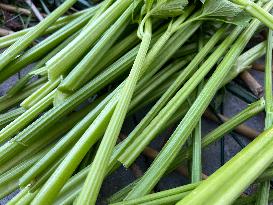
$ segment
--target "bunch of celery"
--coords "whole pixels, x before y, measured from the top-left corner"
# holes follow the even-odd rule
[[[78,0],[66,0],[42,21],[35,26],[0,38],[0,48],[6,48],[0,55],[0,82],[3,83],[15,74],[32,65],[31,70],[11,86],[0,99],[0,199],[20,188],[22,190],[8,204],[31,204],[35,205],[62,204],[96,204],[102,185],[106,178],[122,166],[136,170],[135,160],[142,154],[155,159],[144,174],[138,170],[136,180],[109,198],[110,204],[184,204],[198,205],[211,204],[266,204],[273,198],[269,186],[273,173],[271,165],[273,161],[272,141],[273,137],[272,118],[272,41],[273,18],[270,13],[273,8],[273,1],[225,0],[208,0],[198,1],[176,0],[105,0],[89,8],[64,17],[65,12]],[[223,138],[229,132],[238,144],[243,147],[238,134],[255,139],[233,158],[208,177],[202,173],[202,149]],[[243,111],[228,119],[220,113],[219,106],[225,102],[222,93],[223,88],[250,104]],[[266,54],[265,79],[265,98],[259,98],[255,88],[255,80],[247,71],[253,63]],[[190,179],[190,184],[163,191],[151,193],[162,178],[176,170]],[[241,123],[264,111],[266,112],[265,131],[260,134]],[[149,148],[149,144],[164,131],[173,126],[177,127],[159,152]],[[206,116],[218,122],[219,126],[202,138],[202,116]],[[136,113],[143,112],[144,106],[146,111],[144,116],[125,138],[123,129]],[[269,30],[267,39],[249,48],[248,43],[263,29]],[[258,184],[260,188],[251,196],[243,198],[239,195],[252,184]],[[240,75],[249,77],[245,85],[236,77]],[[32,45],[33,41],[38,39],[39,43]]]

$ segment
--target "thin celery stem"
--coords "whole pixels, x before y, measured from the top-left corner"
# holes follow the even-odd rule
[[[137,82],[140,77],[142,72],[142,68],[144,64],[144,60],[148,51],[151,41],[152,25],[150,20],[148,20],[145,25],[145,30],[143,38],[136,58],[134,64],[128,77],[125,82],[125,84],[121,91],[118,102],[115,109],[104,136],[98,150],[86,180],[83,187],[82,191],[77,201],[77,204],[81,204],[86,203],[91,204],[95,204],[97,196],[106,173],[106,171],[112,152],[123,123],[128,110]]]
[[[64,161],[58,168],[52,177],[51,176],[52,180],[49,179],[49,180],[46,184],[42,189],[41,193],[37,196],[39,201],[41,197],[40,195],[49,194],[49,191],[55,194],[58,192],[58,187],[61,188],[63,181],[65,181],[73,172],[76,167],[78,162],[80,161],[79,158],[83,157],[90,147],[89,142],[94,143],[97,139],[104,131],[105,130],[108,123],[108,114],[110,119],[111,116],[112,110],[116,104],[116,99],[113,99],[111,103],[107,105],[107,109],[105,108],[101,114],[101,116],[98,116],[96,120],[98,122],[94,122],[88,129],[85,133],[82,139],[74,146],[72,152],[71,150],[70,158],[64,160]],[[49,198],[48,196],[44,198],[48,202]],[[100,125],[100,121],[106,121],[101,123],[106,123]],[[61,176],[59,175],[60,173],[62,177],[57,177],[56,175]],[[58,178],[58,181],[55,181],[56,178]],[[91,133],[91,139],[89,136]],[[93,129],[98,129],[99,130],[95,130]],[[123,86],[123,84],[120,85]],[[70,160],[75,160],[73,161]],[[52,197],[54,196],[49,196]]]
[[[86,26],[87,27],[91,24],[104,12],[111,6],[114,1],[115,0],[105,0],[100,7],[96,12],[95,14],[90,20]]]
[[[209,104],[211,100],[221,85],[224,80],[231,69],[233,64],[239,56],[250,39],[258,27],[260,22],[254,20],[246,30],[242,33],[221,62],[212,76],[206,84],[197,98],[183,119],[178,126],[176,130],[170,139],[164,147],[161,152],[137,185],[129,194],[127,197],[130,199],[145,195],[149,192],[158,181],[167,169],[176,156],[194,128],[196,124]]]
[[[203,60],[208,53],[215,45],[221,38],[226,28],[227,27],[221,27],[223,28],[219,29],[211,39],[205,46],[202,51],[197,54],[188,66],[184,69],[171,86],[158,101],[144,118],[123,143],[123,149],[127,147],[130,148],[130,144],[132,144],[132,142],[138,134],[140,135],[141,133],[149,124],[156,116],[163,107],[167,104],[169,100],[175,93],[179,88],[196,69],[197,65]],[[129,150],[128,152],[124,152],[121,157],[120,155],[119,161],[123,161],[123,159],[128,159],[126,153],[129,153]]]
[[[47,149],[43,151],[30,157],[30,158],[25,160],[12,168],[6,172],[0,175],[0,186],[5,186],[5,184],[6,184],[13,180],[18,180],[23,173],[27,170],[43,156],[48,149]]]
[[[254,204],[259,205],[267,205],[269,201],[269,197],[270,185],[270,179],[269,181],[265,181],[261,183],[260,184],[258,190],[257,198],[256,199],[256,203]]]
[[[59,168],[58,169],[59,171],[55,173],[54,172],[54,177],[58,177],[56,176],[60,174],[62,175],[62,179],[64,179],[64,175],[62,173],[65,169],[65,177],[69,177],[67,176],[66,176],[68,172],[68,166],[70,170],[72,166],[70,165],[73,164],[73,166],[77,166],[76,162],[72,162],[71,160],[73,160],[75,154],[75,150],[77,152],[81,152],[87,148],[81,146],[84,145],[85,147],[87,143],[89,143],[90,142],[85,143],[86,142],[84,138],[84,137],[83,137],[80,142],[76,144],[73,148],[74,151],[70,153],[72,153],[71,155],[69,152],[69,157],[66,159],[65,160],[66,162],[61,164],[63,165]],[[47,165],[47,162],[42,160],[38,162],[44,167]],[[94,136],[90,131],[87,132],[86,130],[85,136],[86,138],[86,135],[89,139],[89,135],[90,133],[92,134],[91,137]],[[162,77],[168,75],[169,72],[169,69],[167,69],[168,72],[166,72],[159,77]],[[30,173],[26,175],[32,176],[34,177],[35,175],[31,174],[34,172],[28,172]],[[28,182],[22,178],[21,182],[22,183],[20,184]],[[57,151],[57,149],[55,149],[51,152],[55,154]],[[153,88],[153,84],[156,82],[152,82],[151,85]],[[53,186],[50,186],[50,189],[53,189]],[[49,156],[46,158],[50,159],[52,159],[52,157],[49,158]],[[39,167],[41,166],[37,165],[37,168],[40,169]],[[107,128],[101,128],[101,130],[105,129]],[[63,148],[63,145],[61,145],[59,146]],[[103,114],[102,116],[99,118],[102,118]],[[89,128],[91,131],[93,130]],[[62,141],[66,141],[65,139]],[[83,157],[84,155],[83,153],[83,155],[81,154]],[[73,170],[72,170],[71,174],[72,174]],[[54,184],[54,188],[55,190],[55,186]],[[60,183],[60,179],[59,182],[57,183]],[[110,106],[112,106],[111,103]],[[23,177],[26,178],[26,177],[27,176]],[[114,105],[117,103],[113,104]],[[131,103],[134,104],[136,103]],[[78,153],[77,155],[79,156]],[[88,151],[88,149],[86,150]],[[23,182],[24,181],[26,182]],[[84,152],[85,153],[85,151]]]
[[[0,55],[0,70],[4,69],[4,67],[14,59],[18,54],[29,46],[32,42],[34,40],[38,37],[53,23],[77,1],[78,0],[67,0],[59,7],[46,18],[44,20],[34,27],[27,33],[19,39],[10,47],[6,50]]]
[[[45,66],[46,62],[56,55],[56,54],[64,48],[78,35],[81,30],[77,32],[76,32],[66,39],[59,45],[50,52],[36,64],[34,70],[37,69],[38,69]]]
[[[56,169],[62,161],[64,159],[65,155],[60,158],[60,159],[50,166],[49,165],[48,170],[45,171],[45,172],[38,176],[38,178],[35,178],[35,182],[33,182],[31,187],[30,192],[34,192],[40,188],[47,180],[52,174]]]
[[[223,41],[220,45],[200,67],[185,84],[180,89],[176,86],[181,83],[180,79],[174,83],[172,87],[169,90],[168,95],[170,91],[170,93],[175,94],[166,104],[158,113],[149,124],[136,139],[127,149],[118,160],[128,167],[139,155],[142,151],[151,141],[158,133],[160,130],[160,126],[167,122],[171,117],[177,110],[187,99],[190,95],[200,83],[213,66],[228,48],[229,46],[235,39],[240,33],[242,29],[241,27],[236,27],[233,31],[231,35]],[[196,67],[191,68],[196,70]],[[176,91],[176,94],[172,93]],[[183,78],[185,76],[180,76]]]
[[[266,106],[265,111],[266,109],[266,114],[265,129],[268,129],[273,123],[273,106],[272,87],[272,45],[272,41],[273,39],[272,34],[273,34],[272,30],[269,30],[268,35],[267,50],[265,66],[265,86],[264,84],[265,90],[265,98]]]
[[[55,92],[53,91],[46,96],[40,101],[30,109],[29,109],[17,118],[3,129],[0,132],[0,142],[4,142],[5,141],[14,135],[23,128],[29,123],[46,109],[52,104],[53,98]]]
[[[131,4],[133,0],[120,0],[116,1],[91,23],[86,26],[82,31],[73,41],[49,61],[45,64],[50,68],[48,73],[49,79],[54,80],[62,75],[72,67],[78,59],[82,57],[82,56],[90,47],[94,43],[98,40],[101,36],[110,26]],[[76,48],[78,52],[74,52]],[[79,46],[82,49],[77,49]],[[97,32],[92,32],[95,30]]]
[[[53,108],[43,115],[37,120],[17,135],[15,139],[28,144],[36,140],[40,135],[40,133],[45,131],[55,123],[63,117],[69,113],[79,105],[85,100],[93,95],[102,88],[129,68],[131,64],[131,60],[133,61],[135,55],[134,50],[125,55],[123,59],[115,63],[99,75],[70,97],[61,105]],[[0,161],[5,160],[9,157],[13,155],[14,144],[7,144],[9,145],[0,147],[1,152],[0,153]],[[6,101],[3,106],[6,105]],[[1,105],[0,108],[1,111]]]
[[[51,92],[58,86],[61,81],[61,79],[58,79],[52,82],[50,81],[48,82],[35,92],[27,98],[21,103],[21,106],[25,108],[25,109],[29,109],[37,104],[41,100]]]
[[[101,60],[105,55],[105,53],[109,50],[126,27],[128,25],[129,21],[128,21],[131,16],[131,15],[133,8],[133,4],[126,9],[126,10],[118,19],[104,34],[101,38],[96,44],[85,56],[80,62],[68,75],[64,80],[60,86],[60,89],[65,91],[64,92],[75,91],[83,84],[86,77],[87,76],[89,76],[94,69]]]
[[[95,12],[91,12],[83,15],[74,20],[70,23],[65,26],[36,45],[28,50],[20,56],[16,58],[13,62],[7,65],[5,69],[1,72],[1,81],[5,80],[8,77],[17,72],[26,66],[38,60],[64,41],[71,36],[72,36],[82,28],[88,21],[94,13]]]
[[[20,182],[20,186],[26,186],[31,180],[37,176],[42,172],[53,162],[65,152],[68,148],[72,146],[75,141],[83,134],[88,127],[94,120],[98,113],[102,111],[102,110],[109,101],[113,96],[114,92],[108,96],[102,101],[100,103],[100,99],[97,100],[91,105],[93,109],[92,110],[89,114],[84,117],[80,122],[57,143],[56,144],[52,150],[51,150],[40,160],[27,172],[21,177]]]
[[[5,184],[5,186],[0,187],[0,199],[4,198],[7,194],[8,195],[17,189],[18,189],[18,185],[17,180],[13,180]]]
[[[272,164],[272,157],[273,152],[270,148],[272,145],[272,129],[271,129],[265,131],[245,148],[227,163],[219,169],[192,192],[185,198],[178,203],[180,205],[185,205],[194,204],[199,205],[204,204],[204,202],[212,205],[221,204],[225,205],[232,204],[237,197],[257,178],[261,175],[264,170]],[[221,193],[221,195],[215,195],[215,192]],[[207,189],[209,185],[210,189]]]
[[[66,157],[42,188],[41,190],[35,198],[32,204],[42,204],[50,202],[53,202],[56,197],[56,193],[58,193],[61,189],[64,184],[69,178],[77,167],[80,162],[88,151],[97,141],[103,134],[108,123],[110,119],[114,108],[116,103],[116,97],[115,95],[96,118],[94,122],[90,125],[81,138],[73,147]],[[58,178],[58,180],[55,179]]]
[[[110,50],[106,52],[105,56],[108,58],[98,64],[99,67],[103,68],[109,65],[119,58],[122,55],[130,49],[132,48],[140,42],[140,39],[137,37],[136,32],[137,31],[133,31],[130,35],[125,38],[114,45]]]
[[[27,84],[31,77],[31,76],[27,74],[28,75],[26,75],[17,81],[15,85],[8,90],[6,94],[9,97],[11,97],[15,95],[19,91]]]
[[[16,109],[3,114],[0,114],[0,127],[2,127],[8,124],[15,119],[21,115],[25,112],[25,109],[23,108],[18,108]]]
[[[269,129],[272,126],[273,122],[273,104],[272,99],[273,101],[272,92],[272,45],[273,35],[272,37],[273,32],[270,28],[268,32],[267,45],[266,53],[265,68],[265,80],[264,84],[265,90],[265,110],[266,114],[265,119],[265,130]],[[262,183],[260,183],[259,188],[258,194],[256,202],[256,205],[261,205],[268,204],[269,196],[270,185],[270,181],[266,181]]]
[[[32,201],[37,194],[38,192],[38,190],[33,193],[29,192],[20,199],[16,204],[17,205],[28,205],[32,203]]]
[[[57,30],[73,20],[78,17],[84,14],[84,13],[98,10],[101,6],[101,4],[98,5],[84,10],[67,16],[61,17],[51,26],[42,34],[44,35],[49,34],[56,31]],[[28,28],[23,30],[15,32],[13,34],[6,36],[0,38],[0,45],[8,41],[9,42],[11,42],[5,46],[7,46],[11,45],[13,43],[32,29],[33,28]]]
[[[204,148],[220,139],[223,136],[231,131],[239,125],[264,110],[264,105],[265,107],[264,100],[262,99],[256,102],[255,102],[250,105],[245,109],[239,113],[237,114],[229,120],[218,127],[214,130],[207,134],[202,140],[202,148]],[[187,159],[191,158],[191,150],[189,149],[184,152],[183,151],[183,155],[178,155],[172,164],[171,167],[176,167],[180,165],[181,163]]]
[[[176,62],[172,63],[165,68],[151,79],[147,84],[151,86],[147,87],[144,87],[144,86],[136,91],[136,96],[132,102],[130,106],[135,107],[141,105],[143,102],[143,96],[146,96],[148,92],[149,93],[151,92],[159,86],[163,84],[167,79],[168,78],[175,75],[175,72],[179,71],[180,69],[190,61],[190,58],[186,58],[186,59],[177,60]],[[180,73],[184,71],[179,72]]]
[[[258,101],[249,106],[248,108],[240,113],[230,120],[222,125],[222,126],[216,129],[220,131],[213,132],[216,134],[208,134],[206,138],[206,143],[203,143],[204,148],[205,147],[219,139],[219,137],[213,137],[217,135],[221,137],[222,136],[229,131],[226,131],[232,129],[235,127],[243,121],[247,120],[248,119],[256,114],[260,112],[264,109],[264,103],[260,101]],[[76,186],[78,187],[78,183],[83,183],[86,175],[87,175],[88,171],[89,168],[90,170],[90,166],[85,169],[74,176],[69,180],[61,191],[60,193],[57,201],[62,201],[68,197],[65,196],[69,195],[71,189]],[[175,167],[180,166],[183,161],[183,159],[181,160],[177,158]],[[135,185],[134,181],[130,186],[130,189],[124,194],[127,195],[130,190],[135,186]],[[168,171],[169,172],[174,169],[172,165]],[[186,152],[183,154],[189,157],[191,156],[186,154],[191,152]],[[122,144],[120,144],[116,146],[116,151],[118,150],[118,146]],[[238,117],[236,117],[236,116],[240,116],[240,119],[238,123]],[[116,159],[112,156],[112,160]],[[82,187],[81,185],[79,189]]]
[[[15,141],[11,140],[12,145],[13,143],[13,148],[11,153],[3,160],[1,162],[0,170],[5,171],[16,165],[19,161],[20,162],[31,155],[32,154],[36,153],[44,148],[67,132],[80,120],[85,116],[90,109],[92,109],[92,104],[91,107],[87,107],[71,115],[70,114],[67,118],[63,118],[66,120],[66,123],[62,123],[61,125],[51,127],[51,128],[45,131],[40,133],[40,135],[41,139],[37,141],[33,142],[24,143],[20,143],[20,141]],[[10,158],[14,158],[11,161]]]
[[[191,179],[192,183],[197,182],[201,180],[202,168],[201,151],[202,153],[201,138],[202,137],[201,130],[201,120],[199,120],[199,121],[193,132],[193,138],[192,142],[193,148],[192,153],[193,151],[192,160]],[[200,31],[199,38],[198,46],[199,48],[199,53],[202,49],[203,45],[203,37],[201,32]],[[198,87],[197,92],[197,96],[198,96],[202,89],[203,85],[203,80]],[[202,27],[200,29],[202,32]]]
[[[38,84],[38,85],[32,88],[25,90],[21,93],[15,96],[8,98],[8,97],[4,99],[0,103],[0,112],[4,111],[5,110],[18,104],[18,103],[26,98],[37,90],[41,85]]]

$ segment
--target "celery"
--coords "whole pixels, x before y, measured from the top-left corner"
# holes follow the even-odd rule
[[[94,68],[104,56],[106,52],[115,42],[127,25],[135,5],[131,5],[120,17],[105,33],[92,49],[85,56],[81,61],[67,76],[59,87],[59,89],[63,90],[64,92],[77,90],[83,83],[84,78],[90,74]]]
[[[122,14],[127,7],[132,3],[132,0],[118,0],[113,4],[94,21],[87,26],[72,42],[61,51],[53,58],[49,61],[48,61],[46,65],[49,69],[49,79],[54,80],[61,76],[59,75],[65,74],[66,71],[70,69],[72,65],[78,61],[79,59],[101,35],[112,23],[117,17]],[[82,49],[77,49],[79,47]],[[94,30],[95,32],[91,32]]]
[[[3,70],[7,64],[11,62],[18,54],[29,46],[32,42],[34,40],[38,37],[53,23],[67,10],[77,1],[75,0],[68,0],[53,12],[46,18],[27,33],[23,36],[18,39],[13,45],[6,50],[0,56],[0,70]]]
[[[142,178],[140,182],[136,186],[128,195],[127,198],[130,199],[145,195],[155,185],[167,168],[179,151],[204,111],[208,105],[210,101],[216,92],[230,70],[233,63],[240,54],[255,31],[259,27],[259,22],[255,19],[246,30],[242,33],[238,39],[229,51],[214,73],[210,79],[206,84],[202,90],[200,94],[193,104],[168,142],[164,147],[157,159],[153,163],[149,169]],[[269,4],[267,8],[272,6]]]
[[[272,93],[272,50],[273,46],[272,45],[272,41],[273,37],[272,36],[273,32],[269,29],[267,42],[265,71],[265,99],[265,110],[266,114],[265,121],[265,130],[270,128],[272,126],[273,122],[273,106],[272,102],[273,98]],[[270,185],[270,181],[266,181],[262,183],[261,182],[259,189],[259,191],[256,202],[257,205],[268,204]]]

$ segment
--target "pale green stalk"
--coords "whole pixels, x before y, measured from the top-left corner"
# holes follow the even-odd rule
[[[103,68],[110,65],[112,63],[124,54],[124,53],[129,51],[129,49],[130,49],[137,45],[140,41],[136,34],[136,31],[133,31],[132,33],[123,39],[119,42],[114,45],[110,50],[106,52],[105,56],[107,56],[107,59],[104,59],[104,61],[99,62],[98,67]]]
[[[252,104],[246,109],[240,113],[239,113],[231,119],[210,133],[205,137],[205,140],[202,145],[205,147],[219,139],[222,136],[235,128],[235,127],[263,110],[264,110],[264,104],[263,100]],[[89,166],[71,178],[69,180],[65,185],[61,191],[58,197],[57,204],[67,199],[69,202],[71,199],[67,198],[71,195],[71,190],[78,190],[76,191],[72,191],[74,193],[79,193],[83,183],[90,168]],[[176,163],[169,167],[168,173],[170,172],[180,165],[186,158],[190,158],[191,151],[190,149],[182,154],[182,155],[177,157],[175,161]],[[132,183],[125,193],[121,193],[123,199],[127,195],[130,190],[134,187],[137,181]],[[114,153],[119,151],[118,147],[122,144],[116,146]],[[115,160],[115,154],[113,154],[111,160]],[[263,179],[264,180],[270,177],[264,176]],[[121,165],[117,165],[114,170]],[[272,176],[272,173],[266,175]],[[170,126],[168,124],[166,127]],[[76,197],[74,196],[73,200]]]
[[[179,203],[184,205],[187,204],[201,204],[205,201],[210,204],[228,204],[232,203],[239,194],[270,164],[273,158],[273,154],[269,147],[272,142],[272,129],[270,129],[257,138],[257,139],[241,152],[237,155],[225,165],[213,174],[206,182],[204,186],[202,185],[196,189],[195,193],[201,194],[193,199],[194,194],[191,194]],[[221,198],[214,196],[209,192],[214,190],[214,187],[220,194]],[[208,184],[213,188],[209,190],[202,192],[202,189],[207,188]],[[232,189],[226,189],[227,184],[233,184],[232,185]],[[223,185],[229,176],[229,182]],[[272,7],[272,2],[266,5]],[[221,182],[219,179],[220,176]],[[253,159],[255,162],[254,164]],[[224,191],[222,189],[226,190]]]
[[[78,0],[67,0],[60,6],[54,11],[44,19],[44,20],[34,27],[27,33],[19,39],[11,46],[0,55],[0,70],[3,70],[8,63],[9,63],[19,54],[25,49],[37,38],[52,24],[65,12]]]
[[[273,160],[273,150],[269,148],[272,147],[273,131],[272,127],[265,131],[245,148],[212,175],[199,186],[185,198],[178,203],[178,205],[193,205],[191,204],[200,205],[206,203],[212,205],[227,205],[232,204],[237,197],[269,166],[270,166]],[[215,195],[216,191],[220,195]]]
[[[194,71],[199,63],[204,59],[209,52],[221,38],[225,31],[225,26],[218,31],[216,33],[204,47],[201,52],[198,53],[191,62],[177,78],[175,81],[171,86],[164,94],[143,119],[123,143],[120,153],[127,147],[131,144],[136,137],[136,136],[140,135],[143,131],[160,111],[170,99],[176,92],[179,88],[187,79]],[[126,152],[122,155],[126,156]],[[120,160],[122,159],[121,157]]]
[[[233,45],[209,80],[206,84],[197,98],[179,125],[176,130],[153,163],[145,174],[140,181],[128,195],[127,198],[132,199],[147,194],[156,184],[179,152],[183,145],[187,139],[205,110],[209,104],[213,97],[232,68],[232,64],[235,63],[240,54],[260,24],[258,20],[254,20],[245,31],[244,31]],[[273,5],[273,1],[271,4],[269,3],[266,8],[270,9]]]
[[[92,145],[102,136],[107,125],[110,119],[115,103],[115,99],[112,99],[101,112],[100,114],[94,121],[91,125],[85,132],[79,141],[74,145],[72,150],[68,154],[64,160],[41,189],[35,198],[32,204],[47,204],[53,202],[57,195],[57,194],[64,184],[68,179],[81,161]]]
[[[29,192],[20,199],[16,204],[17,205],[28,205],[32,203],[32,201],[37,194],[38,190],[33,193]]]
[[[91,18],[92,23],[88,24],[76,38],[53,58],[49,61],[48,61],[46,65],[49,69],[49,79],[54,80],[58,78],[62,75],[66,73],[83,55],[90,47],[90,46],[96,42],[99,38],[122,13],[129,7],[133,0],[117,0],[104,12],[93,21]]]
[[[50,34],[54,32],[62,27],[71,21],[87,12],[99,9],[101,6],[101,4],[98,5],[85,10],[74,13],[73,14],[61,17],[51,26],[50,24],[50,26],[42,35]],[[28,29],[21,30],[13,33],[7,36],[1,37],[0,38],[0,48],[6,47],[11,45],[12,44],[21,37],[31,30],[33,28],[26,28]]]
[[[191,180],[192,184],[201,180],[202,168],[202,158],[201,154],[202,150],[201,143],[202,135],[201,126],[202,121],[200,119],[199,121],[193,132],[192,147],[192,155]],[[199,38],[199,53],[202,49],[203,45],[203,39],[202,34],[200,31]],[[203,83],[205,82],[201,82],[197,90],[197,96],[201,91],[203,87]]]
[[[83,84],[86,77],[90,75],[93,70],[102,59],[107,51],[112,47],[116,40],[121,34],[124,30],[128,24],[131,16],[134,9],[137,5],[132,4],[132,5],[128,7],[125,11],[118,19],[105,33],[94,46],[85,56],[71,72],[66,76],[64,80],[59,87],[59,89],[65,92],[73,92],[79,88]]]
[[[67,149],[71,148],[74,144],[81,136],[98,115],[113,96],[116,92],[112,92],[111,94],[107,96],[104,100],[99,99],[94,101],[91,105],[91,111],[74,127],[59,141],[56,144],[52,149],[27,172],[21,177],[20,182],[20,186],[25,186],[33,179],[41,173],[51,164],[63,154],[64,154]]]
[[[79,120],[83,118],[86,114],[92,107],[92,104],[91,107],[87,106],[87,107],[83,109],[64,118],[62,119],[65,119],[66,123],[62,123],[62,124],[57,126],[53,126],[43,132],[40,132],[40,139],[37,141],[33,142],[29,142],[27,143],[12,139],[9,143],[4,144],[3,146],[4,148],[6,144],[11,144],[12,150],[9,154],[5,155],[5,158],[3,158],[0,167],[0,173],[7,171],[9,169],[28,157],[32,154],[36,153],[42,149],[47,146],[55,140],[60,137],[71,129]]]
[[[27,88],[22,90],[22,93],[19,94],[11,97],[5,96],[3,96],[3,98],[0,102],[0,112],[1,112],[7,109],[16,105],[23,100],[33,93],[42,86],[40,85],[42,84],[37,84],[36,86],[32,87],[32,85],[29,89]],[[42,81],[41,83],[43,83]]]
[[[35,163],[49,150],[47,149],[37,154],[30,156],[30,158],[25,160],[17,165],[10,169],[6,172],[0,175],[0,187],[5,186],[5,184],[15,179],[16,180],[18,180],[23,173],[25,172]],[[19,187],[19,184],[18,185]]]
[[[117,202],[119,203],[113,203],[113,205],[126,205],[141,204],[145,204],[154,200],[161,199],[161,198],[170,197],[173,195],[175,195],[183,193],[187,193],[187,194],[199,185],[201,183],[197,182],[199,183],[194,183],[187,185],[171,189],[163,191],[156,193],[151,194],[135,199],[127,201]]]
[[[107,116],[111,116],[111,113],[113,109],[116,104],[116,100],[114,99],[104,110],[97,119],[92,125],[86,132],[80,141],[76,145],[73,149],[69,155],[64,161],[54,174],[52,180],[49,180],[46,185],[51,184],[50,186],[50,190],[55,190],[55,194],[59,188],[61,188],[60,182],[61,183],[65,183],[66,179],[72,174],[74,170],[77,166],[77,163],[80,162],[79,157],[83,157],[93,143],[97,141],[98,137],[102,134],[98,134],[101,132],[105,132],[104,131],[107,125]],[[59,178],[58,183],[57,185],[55,182],[55,177]],[[47,189],[46,186],[42,189]],[[98,132],[95,131],[98,130]],[[75,161],[70,161],[73,160]],[[91,141],[91,145],[90,144]]]
[[[29,109],[37,104],[42,99],[55,89],[59,84],[61,81],[61,79],[58,79],[52,82],[50,81],[46,83],[40,88],[35,92],[27,98],[20,104],[22,108]],[[55,95],[55,90],[54,93]],[[53,103],[53,100],[52,101]]]
[[[56,169],[63,160],[65,158],[65,154],[64,156],[60,157],[56,162],[49,166],[47,170],[40,175],[33,180],[35,181],[32,181],[31,186],[30,192],[32,192],[32,193],[41,188],[48,179]]]
[[[107,172],[106,170],[114,147],[127,113],[132,98],[138,81],[140,77],[143,72],[142,68],[144,64],[146,55],[148,51],[150,45],[152,33],[152,25],[149,19],[145,25],[145,29],[142,41],[139,50],[132,68],[129,75],[124,84],[119,96],[118,102],[116,106],[108,126],[105,133],[93,162],[86,180],[80,195],[77,201],[77,204],[87,203],[91,205],[91,204],[95,204],[102,182]]]
[[[21,130],[35,118],[40,114],[52,104],[53,98],[55,91],[53,91],[46,96],[40,101],[17,118],[0,131],[0,142],[4,142],[11,137]]]
[[[112,65],[102,73],[95,78],[93,80],[71,96],[64,102],[61,105],[54,107],[43,115],[38,119],[17,135],[14,139],[14,141],[19,141],[25,144],[31,144],[36,141],[40,134],[48,130],[52,126],[73,110],[83,102],[109,83],[110,82],[119,76],[130,67],[135,55],[134,48],[132,51],[127,54],[121,59]],[[4,146],[0,147],[0,160],[2,164],[6,160],[13,156],[14,149],[19,145],[14,143],[9,143]],[[3,102],[3,106],[7,106],[7,102]],[[10,99],[8,99],[8,103],[10,104]],[[0,102],[0,108],[2,106]]]
[[[167,78],[168,78],[169,75],[179,68],[179,64],[181,67],[183,63],[184,64],[186,63],[183,61],[180,62],[175,66],[173,68],[167,67],[154,78],[159,80],[157,80],[151,79],[149,83],[147,84],[149,85],[147,89],[147,90],[151,90],[148,88],[150,87],[154,88],[157,83],[157,81],[161,81]],[[84,150],[88,151],[88,149],[86,150],[87,149],[81,146],[86,146],[86,143],[89,143],[85,140],[87,139],[90,138],[94,137],[94,133],[91,132],[93,128],[89,128],[91,131],[86,132],[85,136],[84,136],[86,139],[83,138],[82,139],[78,144],[75,145],[73,149],[77,152],[80,150],[82,152]],[[137,97],[138,95],[138,93],[130,105],[130,109],[131,109],[137,104],[133,101],[135,101],[135,99],[140,99],[141,102],[141,98]],[[69,168],[71,168],[71,158],[69,161],[67,158],[67,163],[66,163]],[[67,173],[67,168],[62,167],[64,168],[59,170],[61,170],[61,171],[65,170],[66,175]],[[144,88],[143,92],[147,94],[150,93],[145,90]],[[107,171],[109,173],[111,169],[109,169],[113,166],[110,166]],[[115,158],[112,157],[111,162],[115,161]],[[66,200],[71,200],[72,196],[68,195],[71,196]],[[141,91],[142,100],[145,96],[142,95],[142,93]],[[73,153],[69,156],[71,157],[74,155]],[[88,172],[86,170],[85,173],[86,176]],[[115,106],[116,102],[115,104],[110,105],[112,106]],[[78,194],[73,194],[74,197]],[[99,117],[101,118],[104,116],[102,115]],[[103,128],[105,130],[106,128],[107,127]],[[84,156],[84,155],[85,154],[81,155]]]
[[[183,77],[188,77],[180,75],[180,77],[166,93],[169,94],[175,94],[173,98],[172,95],[168,96],[169,98],[172,97],[160,111],[152,120],[148,126],[144,129],[130,146],[126,150],[118,160],[128,168],[131,164],[139,155],[144,149],[157,135],[161,129],[161,128],[173,115],[186,100],[212,68],[218,60],[226,51],[233,41],[234,41],[243,29],[240,27],[236,27],[229,37],[224,40],[224,41],[202,65],[181,88],[179,86],[182,80],[187,80]],[[195,66],[190,68],[192,70],[187,70],[185,69],[188,75],[196,69],[196,68]]]
[[[265,110],[266,114],[265,121],[265,130],[270,128],[272,126],[273,122],[273,106],[272,85],[272,42],[273,38],[272,36],[273,32],[270,28],[268,32],[267,47],[266,51],[265,72],[265,80],[264,84],[265,92]],[[270,186],[270,181],[265,181],[265,182],[259,184],[259,191],[256,202],[256,205],[267,205],[268,203],[269,194]]]
[[[3,114],[0,114],[0,127],[4,127],[5,126],[15,119],[21,115],[25,112],[25,109],[23,108],[18,108],[16,109]]]
[[[40,59],[45,55],[46,55],[52,50],[71,36],[72,36],[80,30],[82,29],[82,28],[94,14],[95,10],[87,13],[82,16],[81,16],[74,20],[70,23],[43,40],[39,43],[31,48],[21,55],[17,57],[9,64],[6,67],[0,74],[1,74],[1,81],[3,81],[9,77],[16,73],[28,65]]]

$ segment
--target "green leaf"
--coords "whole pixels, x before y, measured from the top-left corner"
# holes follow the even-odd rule
[[[151,10],[150,15],[160,17],[166,18],[167,17],[174,17],[182,14],[184,10],[185,6],[189,5],[188,4],[188,0],[160,0],[162,1],[158,1],[156,6]]]
[[[211,20],[216,20],[234,24],[239,25],[246,25],[249,20],[250,20],[250,16],[249,14],[245,12],[235,4],[227,0],[205,0],[201,1],[204,2],[203,9],[201,16],[202,19]]]

